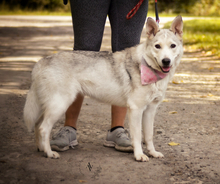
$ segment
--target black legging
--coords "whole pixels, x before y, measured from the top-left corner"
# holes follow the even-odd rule
[[[102,39],[105,25],[107,14],[109,17],[112,33],[112,50],[113,52],[122,50],[129,47],[139,44],[140,40],[141,33],[146,19],[148,8],[148,0],[145,0],[133,18],[127,20],[126,16],[131,9],[140,1],[138,0],[70,0],[71,6],[72,17],[74,34],[74,50],[80,50],[99,51],[101,46]]]

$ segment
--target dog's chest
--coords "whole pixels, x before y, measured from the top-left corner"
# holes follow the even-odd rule
[[[151,92],[151,96],[149,96],[149,102],[159,102],[163,99],[164,95],[165,92],[162,90],[160,90],[156,89],[158,90],[154,90]]]
[[[157,95],[159,96],[157,96],[153,98],[152,97],[152,102],[159,102],[163,100],[164,95],[161,93],[159,94]]]
[[[152,85],[143,86],[140,88],[136,90],[129,96],[128,101],[128,107],[133,108],[142,108],[152,103],[157,103],[161,102],[164,97],[165,91],[166,91],[166,86],[164,86],[165,88],[162,88],[162,87],[155,84],[150,84]]]
[[[167,82],[161,81],[159,82],[158,82],[152,85],[150,89],[150,93],[149,93],[146,95],[149,103],[154,102],[158,102],[162,101],[165,95],[165,94],[167,87]]]

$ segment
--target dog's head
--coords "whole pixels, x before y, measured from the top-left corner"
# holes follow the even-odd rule
[[[146,48],[145,53],[147,58],[150,58],[146,60],[151,67],[155,69],[164,73],[168,73],[171,69],[172,67],[176,67],[179,63],[183,53],[182,39],[183,27],[183,23],[182,18],[181,16],[177,16],[173,21],[171,26],[169,30],[167,29],[159,29],[158,25],[152,18],[148,18],[147,21],[146,26],[147,36],[148,38],[146,44]]]

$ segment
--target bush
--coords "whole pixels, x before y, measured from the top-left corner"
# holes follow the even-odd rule
[[[185,14],[189,14],[199,16],[219,16],[220,14],[220,1],[218,0],[158,0],[158,9],[160,13],[166,13]],[[154,11],[154,8],[155,0],[149,0],[149,9],[150,11]]]
[[[158,0],[158,10],[159,12],[170,13],[175,13],[179,14],[180,13],[189,13],[190,11],[190,7],[194,6],[194,4],[199,0],[162,0]],[[154,8],[155,0],[149,0],[149,8],[150,10],[154,10]]]
[[[197,1],[193,7],[191,7],[189,12],[193,14],[193,15],[200,16],[219,16],[220,14],[220,1],[218,0],[201,0]]]
[[[42,11],[46,10],[51,11],[57,11],[69,9],[69,6],[65,6],[63,3],[63,0],[0,0],[1,9],[5,8],[4,9],[4,10],[6,9],[10,11],[20,10],[33,11],[39,10]]]

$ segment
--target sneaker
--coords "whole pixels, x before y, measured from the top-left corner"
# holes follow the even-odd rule
[[[109,147],[114,147],[116,150],[126,152],[133,152],[133,147],[130,140],[128,131],[123,128],[118,128],[113,131],[114,132],[108,131],[107,137],[104,143],[104,146]]]
[[[51,149],[55,151],[65,151],[69,149],[71,147],[77,146],[78,144],[76,137],[76,130],[73,128],[69,126],[64,126],[66,127],[62,127],[57,133],[52,136],[52,140],[50,141]]]

